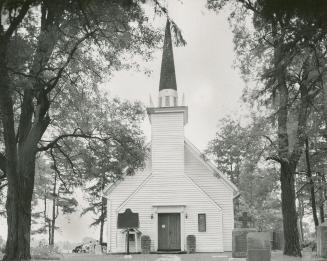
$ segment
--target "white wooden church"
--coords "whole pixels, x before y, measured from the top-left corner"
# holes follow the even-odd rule
[[[188,121],[188,107],[179,105],[170,28],[169,22],[167,20],[163,50],[159,88],[158,106],[146,108],[151,125],[151,151],[145,168],[131,176],[126,176],[121,180],[106,188],[104,195],[108,198],[107,213],[107,251],[113,253],[126,252],[126,236],[117,226],[117,218],[119,213],[123,213],[127,209],[131,209],[133,213],[139,213],[139,229],[129,235],[130,252],[141,252],[140,236],[147,235],[151,238],[151,251],[186,251],[186,237],[191,234],[196,236],[196,252],[217,252],[232,251],[232,230],[234,226],[233,200],[238,194],[238,189],[209,161],[204,159],[201,153],[184,135],[184,127]]]

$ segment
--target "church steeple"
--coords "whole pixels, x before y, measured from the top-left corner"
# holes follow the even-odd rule
[[[169,20],[167,20],[166,25],[164,42],[162,59],[161,68],[159,91],[163,90],[164,89],[170,89],[177,90],[176,78],[175,71],[172,41],[171,37],[170,24]]]
[[[159,87],[159,107],[173,107],[178,106],[178,101],[177,88],[175,71],[173,51],[172,41],[171,37],[170,24],[169,20],[167,20],[166,25],[164,42],[163,49],[161,68],[160,80]]]

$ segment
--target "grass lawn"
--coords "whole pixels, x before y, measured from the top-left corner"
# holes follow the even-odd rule
[[[157,254],[143,255],[139,254],[133,255],[131,259],[125,259],[123,255],[111,255],[97,256],[93,255],[73,254],[66,254],[63,260],[76,261],[120,261],[124,260],[139,261],[220,261],[219,256],[231,256],[231,253],[204,253],[202,254],[193,254],[187,255],[189,254],[175,255],[165,255]],[[287,257],[282,255],[282,252],[278,251],[272,252],[272,257],[271,261],[327,261],[327,259],[316,258],[312,253],[304,253],[303,257],[301,258]],[[242,261],[247,259],[238,259]]]
[[[144,255],[140,254],[132,255],[131,259],[124,258],[124,255],[102,255],[76,254],[64,254],[63,259],[61,260],[74,261],[121,261],[125,260],[138,261],[220,261],[219,256],[231,256],[231,253],[204,253],[202,254],[190,254],[174,255],[154,254]],[[272,251],[272,257],[271,261],[327,261],[327,259],[316,258],[312,253],[304,253],[303,258],[299,258],[289,257],[283,256],[281,252]],[[0,252],[0,261],[3,256]],[[241,261],[245,261],[247,259],[238,259]],[[43,261],[42,259],[37,261]],[[36,261],[35,259],[31,261]]]

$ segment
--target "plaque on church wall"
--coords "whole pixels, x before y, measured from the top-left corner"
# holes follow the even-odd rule
[[[124,213],[119,213],[118,215],[117,228],[120,229],[125,229],[130,228],[128,229],[135,228],[139,228],[139,217],[138,213],[134,213],[130,210],[132,209],[126,209]]]

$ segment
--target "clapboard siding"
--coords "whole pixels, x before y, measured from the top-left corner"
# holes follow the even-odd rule
[[[107,220],[108,226],[107,225],[108,232],[108,248],[107,246],[108,251],[113,251],[116,247],[116,236],[115,231],[117,224],[117,213],[116,211],[120,204],[127,200],[130,195],[137,190],[142,183],[148,178],[151,173],[151,159],[147,159],[144,170],[137,171],[134,175],[130,176],[125,176],[123,180],[118,183],[117,185],[108,196],[108,209],[111,209],[110,214],[108,211],[108,222]]]
[[[119,212],[123,212],[126,208],[130,208],[134,211],[140,213],[140,231],[150,236],[152,241],[152,250],[155,250],[155,244],[157,240],[155,219],[151,219],[151,215],[155,215],[154,211],[154,207],[158,205],[167,206],[186,205],[185,211],[188,217],[184,219],[184,242],[186,242],[186,236],[192,234],[196,236],[197,242],[197,251],[202,252],[223,252],[222,225],[222,214],[220,209],[214,202],[209,200],[207,196],[199,190],[193,182],[184,175],[179,175],[172,179],[159,175],[152,175],[150,179],[123,207]],[[206,213],[207,225],[207,232],[198,232],[198,213]],[[116,230],[117,240],[117,252],[123,251],[124,247],[124,237],[119,230]]]
[[[170,112],[168,113],[154,113],[150,115],[151,119],[151,145],[152,167],[152,171],[153,175],[159,175],[163,174],[167,177],[168,176],[184,175],[184,112]]]
[[[139,213],[140,225],[139,231],[150,236],[152,244],[151,249],[156,251],[158,234],[157,221],[158,212],[162,212],[164,208],[172,209],[173,213],[181,213],[181,236],[182,250],[186,249],[186,235],[196,235],[196,247],[198,252],[215,252],[232,251],[232,230],[234,226],[233,207],[233,189],[222,179],[215,177],[215,171],[206,165],[195,150],[184,139],[184,112],[172,109],[168,112],[153,111],[149,116],[152,124],[151,150],[151,160],[148,161],[144,170],[127,177],[108,193],[108,244],[108,251],[115,252],[125,252],[125,237],[121,230],[117,229],[117,216],[128,208],[135,212]],[[198,216],[201,212],[206,214],[206,232],[198,232]]]
[[[199,186],[223,209],[223,221],[224,251],[232,251],[232,230],[234,227],[234,221],[233,198],[233,191],[226,184],[221,178],[217,178],[212,170],[208,169],[201,160],[196,155],[196,153],[186,142],[185,147],[185,173]]]

